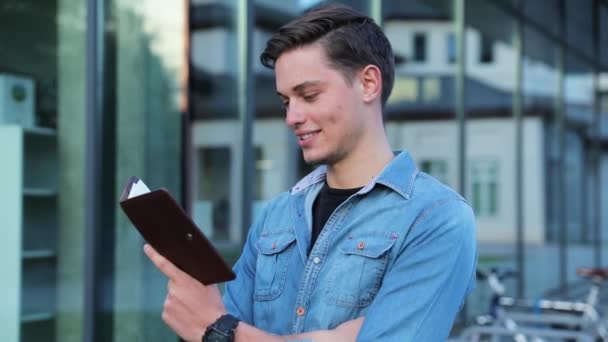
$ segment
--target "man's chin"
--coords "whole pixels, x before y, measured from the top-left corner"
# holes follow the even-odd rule
[[[338,158],[339,154],[317,155],[309,155],[303,154],[303,158],[306,164],[312,166],[324,165],[328,165],[333,164],[340,160],[342,158]]]
[[[326,164],[325,160],[319,159],[308,160],[304,159],[305,163],[310,166],[317,166]]]
[[[304,161],[307,165],[314,166],[326,164],[327,160],[326,158],[319,156],[307,156],[305,153],[303,156]]]

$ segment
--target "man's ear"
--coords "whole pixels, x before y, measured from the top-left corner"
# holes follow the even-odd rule
[[[360,71],[359,75],[362,88],[363,101],[366,103],[370,103],[374,101],[381,96],[382,88],[382,77],[380,69],[376,66],[371,64],[366,66]]]

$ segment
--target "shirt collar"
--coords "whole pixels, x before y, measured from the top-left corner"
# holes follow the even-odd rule
[[[393,190],[398,193],[406,199],[410,198],[414,183],[418,170],[413,160],[407,150],[399,152],[395,152],[395,158],[369,183],[361,189],[358,193],[363,194],[371,191],[376,184],[381,184]],[[326,177],[326,173],[327,169],[325,165],[322,165],[299,181],[291,190],[291,194],[294,195],[316,184],[324,181]]]
[[[296,194],[306,189],[311,186],[320,182],[324,181],[326,177],[326,169],[327,169],[325,165],[321,165],[298,182],[291,190],[291,194]]]

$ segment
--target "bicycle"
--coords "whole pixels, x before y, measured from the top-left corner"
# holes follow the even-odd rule
[[[484,335],[491,337],[491,341],[499,341],[501,335],[512,337],[514,342],[528,342],[528,337],[521,332],[517,322],[507,315],[503,307],[501,306],[500,301],[504,296],[505,288],[503,280],[516,276],[518,272],[508,269],[500,270],[496,268],[492,268],[489,272],[479,269],[476,270],[476,275],[478,280],[485,280],[492,291],[492,295],[489,302],[487,313],[476,317],[476,326],[470,327],[461,334],[461,338],[464,335],[469,336],[467,341],[475,342],[484,340]],[[530,342],[545,342],[541,339],[534,337]]]
[[[516,299],[508,297],[501,297],[498,302],[501,307],[514,309],[509,313],[510,318],[524,325],[537,325],[554,329],[567,329],[585,332],[600,341],[608,341],[608,330],[603,313],[599,307],[599,296],[602,283],[608,279],[608,269],[594,268],[584,268],[577,269],[577,273],[580,277],[591,279],[591,284],[584,301],[570,301],[543,299],[532,300],[528,299]],[[517,310],[522,308],[527,310]]]
[[[582,268],[578,270],[578,274],[587,278],[591,278],[592,282],[585,301],[566,301],[542,299],[538,300],[518,299],[504,296],[505,288],[502,281],[518,274],[511,270],[499,270],[495,268],[489,271],[477,270],[478,279],[485,279],[493,292],[487,314],[477,317],[476,324],[465,329],[457,341],[482,341],[484,336],[490,337],[492,341],[499,341],[503,337],[508,337],[517,342],[525,342],[529,340],[533,342],[563,340],[588,341],[608,341],[606,322],[598,308],[599,295],[601,285],[608,277],[608,270],[593,268]]]

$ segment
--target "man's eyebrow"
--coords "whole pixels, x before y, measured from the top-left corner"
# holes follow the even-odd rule
[[[308,87],[315,86],[322,84],[322,82],[317,80],[313,81],[306,81],[301,83],[297,85],[292,88],[293,91],[299,93],[303,91]],[[277,91],[275,92],[281,97],[288,97]]]
[[[322,82],[317,80],[315,81],[306,81],[297,85],[292,88],[294,92],[302,92],[305,88],[318,85],[322,83]]]

